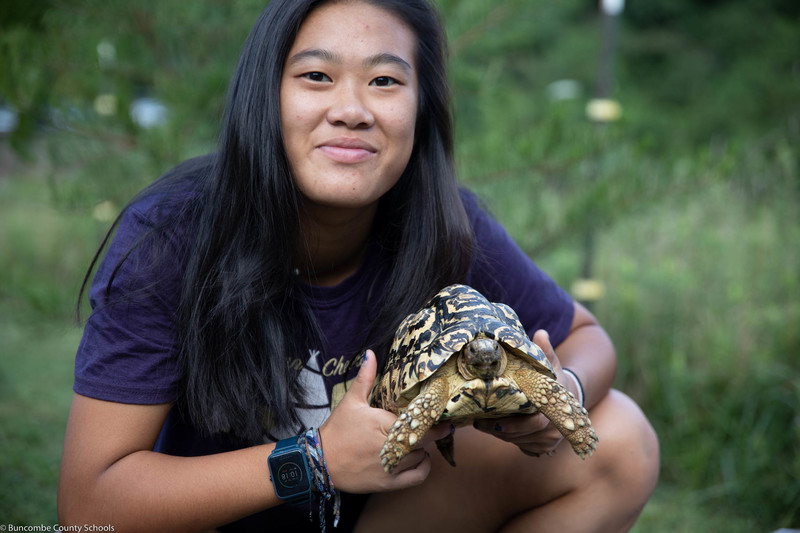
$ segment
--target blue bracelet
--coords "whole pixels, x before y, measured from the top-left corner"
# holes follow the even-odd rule
[[[304,437],[306,450],[312,466],[314,479],[316,487],[320,495],[320,502],[319,517],[321,532],[325,533],[325,512],[326,502],[333,499],[334,503],[334,528],[337,527],[340,518],[341,500],[339,493],[336,491],[329,473],[323,453],[321,437],[318,430],[313,427],[306,431]]]

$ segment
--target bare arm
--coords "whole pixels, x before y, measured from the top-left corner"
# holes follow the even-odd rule
[[[113,525],[116,531],[199,531],[211,529],[281,503],[270,482],[267,459],[275,444],[262,445],[231,452],[199,457],[175,457],[151,451],[171,406],[166,404],[152,406],[123,404],[98,400],[75,394],[73,398],[66,434],[59,485],[58,503],[59,523],[63,525],[92,523]],[[421,447],[406,457],[394,475],[385,474],[378,456],[388,430],[397,418],[394,414],[368,406],[367,397],[375,377],[376,365],[374,354],[370,353],[351,388],[320,430],[323,435],[324,451],[331,476],[337,489],[358,493],[403,489],[423,482],[430,470],[429,456]],[[432,431],[424,444],[446,435],[447,427]]]
[[[223,454],[189,458],[169,456],[151,451],[170,408],[168,404],[150,406],[121,404],[92,399],[76,394],[73,398],[65,441],[59,485],[58,505],[60,524],[107,523],[114,525],[116,531],[185,531],[209,529],[279,503],[270,483],[266,459],[273,445],[265,445]]]
[[[604,397],[609,391],[616,375],[617,361],[616,352],[610,339],[593,315],[582,305],[575,303],[575,312],[570,332],[567,337],[555,350],[561,368],[569,368],[578,376],[583,386],[585,397],[585,406],[590,409]],[[568,384],[571,380],[564,380],[560,374],[558,380]],[[568,388],[574,395],[573,385],[569,384]]]

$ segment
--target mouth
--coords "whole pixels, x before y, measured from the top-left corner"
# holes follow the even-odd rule
[[[372,158],[377,154],[377,148],[363,140],[355,138],[343,137],[328,140],[317,146],[318,150],[331,159],[340,163],[353,164],[363,162]]]

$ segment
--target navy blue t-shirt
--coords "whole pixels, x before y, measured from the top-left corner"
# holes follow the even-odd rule
[[[167,202],[162,195],[147,196],[127,209],[89,290],[91,312],[76,356],[74,392],[101,400],[135,404],[173,403],[178,399],[181,371],[177,363],[178,343],[176,317],[189,228],[179,224],[169,230],[164,247],[157,250],[146,244],[133,248],[133,253],[125,257],[133,245],[153,228],[156,221],[180,208],[192,191],[172,190]],[[371,310],[367,302],[368,294],[381,270],[381,247],[371,245],[358,271],[335,287],[304,286],[305,293],[324,338],[324,346],[308,344],[306,353],[294,355],[290,364],[297,368],[309,394],[301,415],[306,427],[319,427],[346,391],[345,368],[349,357],[362,346],[371,326]],[[475,254],[464,282],[483,293],[490,301],[503,302],[514,308],[530,336],[537,329],[548,329],[554,347],[567,337],[573,317],[573,300],[529,259],[498,222],[489,216],[471,193],[464,191],[461,196],[474,234]],[[184,456],[204,455],[232,450],[244,445],[227,436],[206,437],[183,421],[173,410],[164,425],[155,451]],[[308,521],[308,509],[286,509],[283,505],[248,521],[255,529],[281,524],[303,527]],[[188,162],[172,171],[188,175],[205,170],[211,159],[207,157]],[[358,509],[363,501],[351,503],[351,510]],[[345,506],[342,513],[354,519]],[[244,521],[241,528],[230,530],[247,531]],[[290,435],[273,435],[280,439]]]

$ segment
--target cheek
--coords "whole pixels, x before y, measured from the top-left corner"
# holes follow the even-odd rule
[[[290,94],[282,94],[280,99],[281,121],[281,126],[287,146],[287,150],[291,150],[291,143],[299,141],[302,135],[308,131],[309,125],[312,121],[313,110],[309,104],[309,100],[295,97]]]
[[[403,166],[405,166],[409,160],[415,144],[415,140],[416,120],[405,120],[397,124],[397,142],[400,153],[397,155],[403,159]]]
[[[416,120],[416,105],[410,105],[398,108],[388,123],[393,139],[399,150],[404,154],[406,158],[409,158],[415,142]]]

